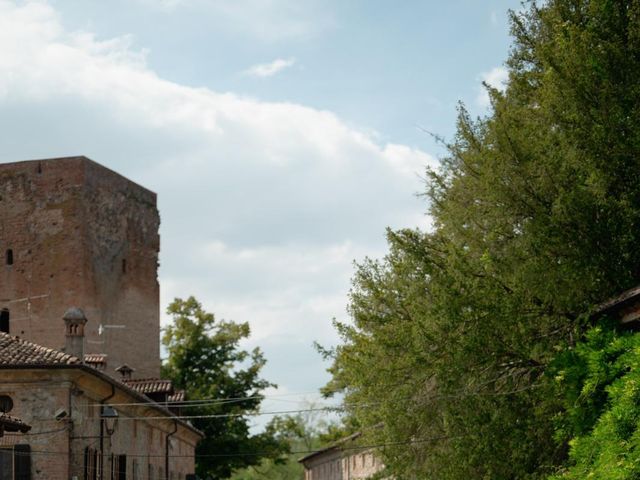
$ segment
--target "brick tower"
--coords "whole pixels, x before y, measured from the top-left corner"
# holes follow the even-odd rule
[[[69,307],[80,307],[88,320],[85,329],[84,354],[101,364],[108,374],[118,376],[114,369],[125,364],[135,369],[136,377],[158,377],[160,368],[159,349],[159,288],[157,277],[159,242],[159,219],[155,194],[85,157],[70,157],[0,164],[0,330],[51,348],[65,349],[65,333],[63,316]]]

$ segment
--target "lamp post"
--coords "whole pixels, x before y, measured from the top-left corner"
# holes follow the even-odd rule
[[[117,410],[112,407],[108,405],[103,405],[101,411],[101,421],[103,422],[107,435],[111,436],[115,431],[117,425],[118,417],[119,416]]]

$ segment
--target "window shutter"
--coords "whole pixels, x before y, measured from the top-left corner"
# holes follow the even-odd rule
[[[16,480],[31,480],[31,452],[30,445],[26,444],[19,444],[14,446],[15,476]]]
[[[85,446],[84,453],[84,469],[83,480],[88,480],[89,478],[89,466],[90,462],[89,453],[89,448]]]
[[[126,455],[119,455],[118,458],[118,480],[127,480],[126,478],[127,466],[127,460]]]

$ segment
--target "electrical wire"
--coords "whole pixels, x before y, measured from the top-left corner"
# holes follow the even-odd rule
[[[214,414],[192,415],[153,416],[119,416],[117,421],[126,420],[171,420],[176,419],[185,420],[209,418],[227,418],[246,417],[244,416],[252,417],[273,415],[290,414],[312,412],[323,412],[334,413],[345,410],[345,406],[336,405],[331,407],[312,408],[274,411],[262,412],[248,412],[236,413]],[[101,420],[100,416],[93,418],[86,418],[83,420]]]
[[[394,446],[402,446],[428,443],[453,439],[463,437],[461,436],[438,436],[404,441],[348,446],[342,446],[336,447],[343,451],[360,451],[376,449]],[[235,452],[212,454],[197,454],[193,455],[185,454],[170,454],[168,458],[220,458],[231,457],[254,456],[271,456],[275,452],[269,451],[252,451],[248,452]],[[32,450],[29,452],[13,452],[17,455],[66,455],[70,452],[64,451]],[[319,449],[295,450],[285,453],[297,455],[312,454],[324,452],[327,448]],[[127,457],[140,458],[165,458],[165,454],[156,454],[152,455],[147,453],[141,454],[127,453]]]
[[[301,395],[320,394],[316,391],[307,392],[273,395],[257,395],[241,397],[228,397],[210,398],[178,401],[156,402],[161,405],[184,405],[203,402],[218,403],[238,402],[246,400],[261,399],[272,399],[276,400],[280,397],[301,396]],[[127,402],[123,403],[108,403],[112,406],[138,405],[143,406],[147,406],[151,404],[151,402]],[[93,404],[88,404],[88,406],[102,406],[102,404],[95,403]]]

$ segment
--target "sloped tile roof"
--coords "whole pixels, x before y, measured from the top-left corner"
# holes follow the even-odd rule
[[[121,381],[126,385],[140,393],[146,394],[165,393],[170,395],[174,393],[172,382],[170,380],[154,378],[148,378],[144,379],[125,379]]]
[[[172,394],[167,397],[167,401],[170,402],[181,402],[185,401],[185,391],[183,390],[177,390]]]
[[[0,332],[0,365],[69,365],[82,363],[78,358],[60,351],[38,345],[2,332]]]
[[[107,355],[105,354],[86,354],[85,353],[84,358],[85,363],[94,364],[99,364],[106,363],[107,359]]]

